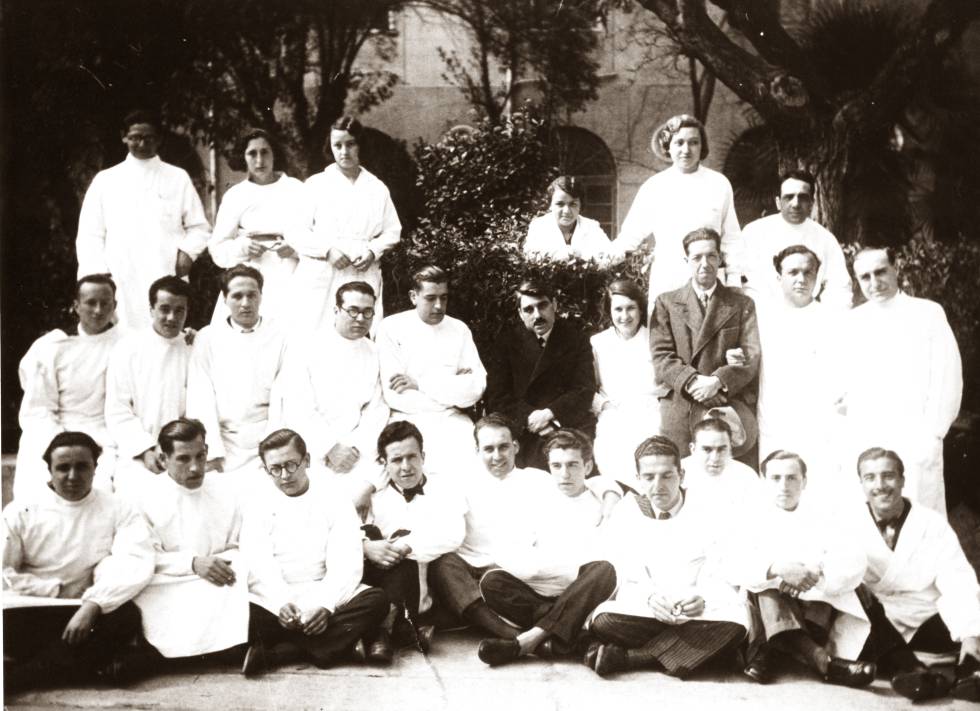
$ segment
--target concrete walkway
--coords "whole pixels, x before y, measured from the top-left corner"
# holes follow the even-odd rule
[[[255,680],[245,680],[234,668],[211,668],[200,674],[169,673],[124,690],[88,688],[22,694],[6,701],[8,709],[235,709],[325,709],[341,711],[428,711],[447,710],[476,711],[571,710],[604,711],[725,711],[749,709],[887,711],[916,708],[940,708],[952,711],[980,708],[968,702],[944,700],[914,705],[892,692],[887,683],[879,680],[868,690],[854,690],[822,684],[798,670],[769,686],[759,686],[734,673],[715,670],[692,681],[679,681],[654,672],[630,672],[606,681],[574,661],[551,662],[531,658],[505,667],[490,669],[476,658],[477,635],[471,632],[451,632],[438,636],[428,659],[411,650],[402,651],[388,670],[360,666],[343,666],[323,671],[307,665],[294,665]]]

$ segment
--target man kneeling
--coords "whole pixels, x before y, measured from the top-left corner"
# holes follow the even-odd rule
[[[3,620],[5,690],[9,693],[36,687],[77,684],[100,677],[108,681],[131,681],[116,678],[113,661],[118,650],[139,634],[140,613],[131,601],[153,575],[154,555],[147,526],[127,503],[92,487],[101,448],[87,433],[61,432],[53,438],[42,456],[49,469],[50,481],[45,489],[11,502],[3,512],[6,543],[3,554],[4,607]],[[15,661],[9,665],[5,662],[8,656]]]
[[[593,467],[592,445],[583,433],[567,428],[551,435],[545,443],[544,451],[555,485],[547,495],[538,500],[539,514],[535,519],[536,529],[528,539],[498,548],[496,562],[501,568],[488,571],[480,580],[480,590],[488,606],[500,616],[519,625],[522,631],[515,639],[488,638],[481,642],[478,653],[481,660],[493,666],[507,663],[532,652],[545,657],[571,653],[582,636],[582,626],[600,602],[610,599],[616,587],[616,573],[611,563],[597,557],[599,524],[602,520],[603,502],[585,483]]]
[[[628,669],[659,668],[670,675],[684,679],[713,658],[735,648],[744,639],[750,618],[743,598],[721,575],[720,552],[714,542],[718,535],[709,514],[686,502],[678,448],[664,436],[653,436],[640,444],[634,454],[637,470],[637,490],[617,504],[604,535],[607,553],[615,564],[619,585],[615,599],[598,606],[590,630],[604,643],[588,651],[584,660],[602,677]]]
[[[253,602],[250,609],[249,645],[241,672],[250,677],[304,656],[323,669],[351,650],[358,640],[382,621],[389,607],[384,591],[362,585],[363,561],[360,522],[348,495],[323,480],[309,478],[307,472],[310,462],[305,441],[294,431],[283,428],[269,435],[259,444],[259,455],[272,483],[255,489],[253,499],[243,507],[241,548],[250,572],[249,588]]]

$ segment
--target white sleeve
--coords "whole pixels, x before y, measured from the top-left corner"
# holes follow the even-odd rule
[[[249,242],[248,238],[238,236],[241,214],[244,206],[241,200],[236,199],[236,193],[231,189],[225,195],[218,209],[214,229],[208,244],[208,249],[215,264],[223,268],[230,268],[248,259],[247,249]]]
[[[123,341],[115,347],[110,355],[106,376],[105,420],[110,435],[117,445],[121,457],[127,459],[135,458],[156,445],[155,437],[144,429],[141,421],[134,409],[136,386],[131,376],[130,367],[138,357]]]
[[[826,281],[820,298],[821,302],[837,307],[850,308],[853,300],[853,288],[844,253],[839,244],[832,234],[826,231],[824,235],[827,241],[827,246],[825,250],[826,263],[825,267]]]
[[[57,416],[60,409],[58,386],[56,379],[55,357],[57,352],[57,346],[53,343],[40,354],[24,394],[19,413],[19,421],[22,431],[30,433],[34,441],[44,447],[62,428]]]
[[[99,173],[95,176],[84,197],[79,217],[76,245],[78,268],[78,278],[91,274],[109,272],[105,251],[106,226],[104,212],[102,184],[104,180],[103,174]]]
[[[291,600],[291,591],[284,579],[280,567],[275,560],[272,536],[273,528],[271,517],[266,511],[250,503],[241,516],[240,549],[249,571],[249,591],[264,608],[276,613]]]
[[[323,224],[317,224],[316,216],[318,207],[318,192],[326,188],[320,184],[324,181],[315,174],[303,184],[303,194],[299,204],[299,213],[293,225],[284,236],[286,241],[301,255],[309,258],[324,259],[336,240],[337,235],[330,233]]]
[[[725,259],[726,271],[729,286],[741,287],[741,279],[745,272],[745,248],[740,226],[736,215],[732,188],[727,179],[721,176],[725,182],[722,209],[723,216],[721,228],[721,248]]]
[[[929,351],[929,362],[926,366],[925,371],[930,379],[928,390],[929,396],[924,408],[925,422],[930,424],[933,435],[939,438],[943,438],[958,415],[960,409],[963,385],[962,362],[957,342],[941,307],[937,304],[932,303],[933,313],[929,314],[932,326],[928,335]]]
[[[25,510],[15,505],[9,505],[3,510],[2,521],[4,535],[3,562],[3,590],[16,594],[41,597],[57,597],[63,582],[55,578],[46,578],[29,573],[22,572],[24,543],[23,538],[25,525],[23,515]]]
[[[378,259],[392,247],[399,242],[402,227],[388,190],[384,186],[384,202],[382,207],[381,226],[381,232],[369,240],[368,247]]]
[[[363,574],[363,551],[360,521],[352,502],[339,498],[331,500],[332,510],[327,514],[332,520],[329,530],[326,551],[326,574],[320,583],[319,596],[320,604],[332,613],[344,601],[349,599],[360,584]]]
[[[136,596],[149,582],[153,576],[155,558],[150,533],[142,516],[122,500],[116,500],[113,542],[110,553],[95,566],[93,584],[82,595],[80,599],[97,603],[104,613],[111,612]]]
[[[431,372],[421,375],[419,379],[419,387],[422,393],[438,403],[447,407],[469,407],[476,403],[482,396],[486,387],[487,375],[470,332],[467,328],[461,335],[463,340],[461,352],[457,370],[469,370],[469,373],[441,373]]]
[[[211,460],[225,457],[226,453],[223,445],[218,414],[217,397],[211,374],[211,350],[209,346],[209,335],[205,330],[197,335],[192,351],[188,374],[188,383],[186,403],[187,416],[199,420],[204,424],[207,434],[208,455]]]
[[[637,250],[652,237],[655,241],[656,236],[652,235],[651,222],[648,205],[652,202],[652,187],[649,178],[639,189],[627,215],[623,222],[617,237],[610,245],[616,254],[624,255]]]

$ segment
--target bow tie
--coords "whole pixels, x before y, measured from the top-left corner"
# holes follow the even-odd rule
[[[417,495],[424,495],[424,490],[423,488],[427,480],[423,477],[422,481],[418,485],[404,490],[398,490],[404,498],[406,502],[411,502]]]

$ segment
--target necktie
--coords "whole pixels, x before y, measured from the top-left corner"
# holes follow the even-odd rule
[[[546,339],[542,336],[538,336],[537,339],[539,346],[543,349],[545,348],[546,344]]]
[[[702,315],[706,312],[708,301],[708,295],[702,292],[698,294],[698,297],[702,314]]]
[[[877,525],[886,544],[890,549],[894,550],[898,531],[897,524],[897,519],[889,519],[891,520],[877,522]]]
[[[405,490],[401,492],[406,502],[410,502],[418,495],[424,495],[423,484],[421,483],[416,486]]]
[[[661,512],[657,515],[658,520],[666,520],[671,518],[671,514],[668,512]]]

